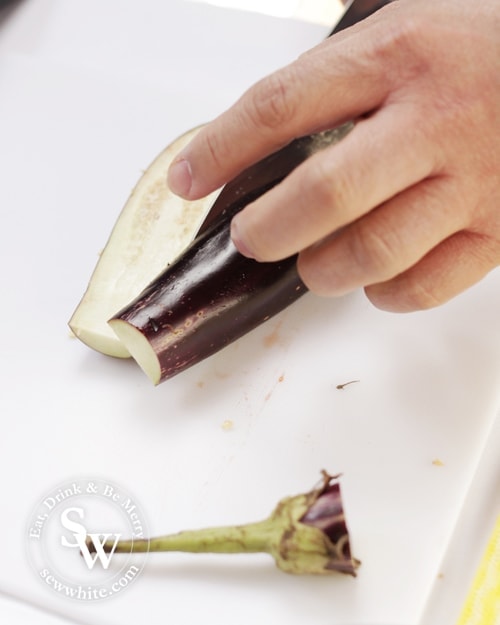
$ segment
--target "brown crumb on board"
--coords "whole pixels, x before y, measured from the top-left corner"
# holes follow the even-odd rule
[[[432,461],[432,465],[440,467],[444,466],[444,462],[438,458],[437,458]]]
[[[360,380],[352,380],[341,384],[336,385],[336,389],[341,390],[343,390],[346,386],[360,382]]]

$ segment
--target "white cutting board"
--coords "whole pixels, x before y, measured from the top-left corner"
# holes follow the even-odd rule
[[[322,300],[309,295],[277,317],[212,358],[155,389],[133,363],[106,358],[69,338],[66,324],[79,299],[111,227],[141,171],[172,138],[223,110],[251,81],[287,61],[325,35],[320,27],[182,3],[130,2],[27,1],[7,24],[0,25],[0,198],[2,209],[0,280],[3,290],[0,324],[3,435],[1,439],[2,505],[0,532],[3,537],[0,591],[25,599],[45,610],[93,625],[131,625],[138,622],[192,624],[209,617],[222,624],[417,625],[439,573],[439,568],[499,404],[500,352],[500,273],[496,271],[467,293],[437,310],[399,316],[376,311],[359,292],[338,300]],[[343,474],[342,483],[353,551],[362,561],[358,577],[302,578],[280,574],[266,556],[150,556],[138,580],[119,596],[99,603],[64,600],[36,578],[26,556],[26,525],[34,507],[56,483],[99,476],[134,493],[146,515],[151,533],[256,520],[266,516],[281,497],[311,489],[323,468]],[[336,386],[351,380],[360,380],[340,391]]]

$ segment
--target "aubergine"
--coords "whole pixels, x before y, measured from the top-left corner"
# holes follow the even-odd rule
[[[198,238],[178,260],[152,283],[134,302],[108,322],[127,349],[154,383],[162,382],[216,352],[262,323],[300,297],[306,290],[297,273],[295,256],[277,263],[260,263],[242,256],[235,248],[230,237],[230,214]]]
[[[224,187],[201,228],[198,236],[188,248],[128,305],[110,319],[109,324],[121,342],[154,384],[163,382],[215,353],[289,306],[308,290],[297,273],[296,255],[277,262],[259,262],[245,257],[238,252],[231,240],[230,225],[233,216],[247,205],[278,183],[300,163],[314,153],[337,142],[353,127],[351,123],[339,128],[300,138],[245,171]]]

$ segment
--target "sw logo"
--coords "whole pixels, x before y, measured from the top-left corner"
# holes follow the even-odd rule
[[[121,534],[103,533],[88,533],[84,525],[70,518],[70,515],[76,514],[82,521],[84,518],[84,511],[82,508],[72,507],[66,509],[61,513],[60,518],[62,526],[72,534],[74,538],[74,542],[70,542],[66,536],[61,535],[61,544],[65,547],[79,549],[89,570],[92,570],[98,559],[103,567],[107,571]],[[103,544],[112,537],[114,537],[114,542],[113,547],[109,553],[106,553],[103,548]],[[89,538],[95,548],[93,554],[89,548],[86,538]]]

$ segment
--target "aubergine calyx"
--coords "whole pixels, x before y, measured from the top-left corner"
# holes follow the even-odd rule
[[[223,188],[209,214],[211,225],[203,225],[198,236],[184,252],[141,293],[131,302],[109,320],[109,324],[121,342],[155,385],[168,379],[217,352],[289,306],[307,291],[297,272],[295,255],[277,262],[263,263],[242,256],[236,249],[230,238],[230,223],[236,213],[285,178],[287,174],[312,154],[337,142],[349,132],[354,124],[350,123],[339,128],[298,139],[244,172]]]
[[[199,127],[182,135],[161,152],[143,173],[124,206],[116,222],[91,276],[87,289],[69,321],[69,325],[74,335],[84,343],[97,351],[112,356],[125,358],[131,355],[106,322],[110,317],[127,304],[185,249],[196,236],[201,225],[220,190],[200,200],[188,202],[170,192],[166,183],[167,170],[174,157],[199,131]]]
[[[326,575],[334,573],[344,573],[354,577],[361,562],[352,556],[349,535],[338,476],[331,476],[324,471],[321,484],[309,492],[281,499],[268,519],[244,525],[227,526],[185,531],[149,539],[107,540],[102,544],[103,551],[109,553],[185,552],[193,553],[267,553],[274,558],[276,566],[283,572],[299,575]],[[87,539],[88,550],[95,551],[94,541]]]

